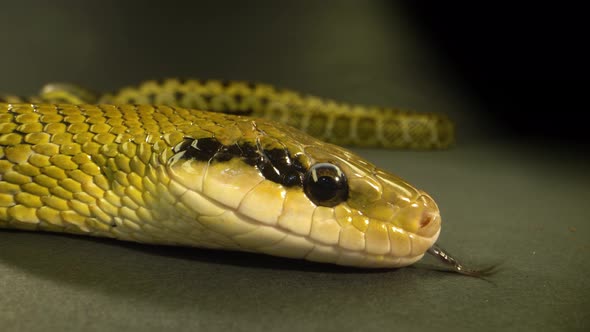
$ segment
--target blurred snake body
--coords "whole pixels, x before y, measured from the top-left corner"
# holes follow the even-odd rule
[[[453,141],[452,123],[445,116],[347,105],[261,84],[173,79],[158,82],[151,81],[113,93],[97,95],[73,85],[53,84],[46,86],[39,96],[26,98],[10,96],[0,97],[0,228],[8,228],[81,234],[154,244],[179,245],[245,251],[360,267],[402,267],[418,261],[438,238],[441,226],[439,210],[429,195],[345,149],[333,144],[393,148],[444,148]]]

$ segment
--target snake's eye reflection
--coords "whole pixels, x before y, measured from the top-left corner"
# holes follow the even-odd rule
[[[311,167],[305,175],[303,181],[304,192],[309,199],[317,205],[331,207],[336,205],[348,198],[349,190],[346,177],[342,171],[335,165],[328,163],[317,163]]]

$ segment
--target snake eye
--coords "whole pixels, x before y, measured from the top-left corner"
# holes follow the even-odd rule
[[[348,198],[349,190],[346,177],[342,171],[335,165],[328,163],[317,163],[311,167],[305,175],[303,181],[304,192],[309,199],[317,205],[331,207],[336,205]]]

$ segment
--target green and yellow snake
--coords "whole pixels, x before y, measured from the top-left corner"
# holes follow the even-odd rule
[[[441,228],[440,212],[430,196],[335,144],[395,148],[444,148],[453,142],[453,125],[445,116],[349,105],[253,83],[167,79],[163,81],[150,81],[112,93],[98,95],[70,84],[49,84],[37,96],[26,98],[10,96],[0,97],[0,227],[81,234],[147,243],[238,250],[359,267],[402,267],[416,262],[428,251],[463,274],[476,275],[480,272],[465,269],[435,244]]]

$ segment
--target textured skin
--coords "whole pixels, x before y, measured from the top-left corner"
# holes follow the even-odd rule
[[[381,170],[345,149],[319,141],[295,129],[267,120],[162,106],[136,105],[11,104],[0,102],[0,227],[85,234],[147,243],[194,246],[260,252],[274,255],[363,267],[396,267],[408,265],[421,258],[436,240],[440,231],[440,219],[438,208],[429,196],[396,177]],[[265,149],[280,147],[300,157],[305,167],[321,162],[330,162],[339,166],[349,180],[349,199],[331,208],[313,205],[300,187],[286,187],[265,179],[257,169],[237,159],[216,163],[182,159],[173,149],[186,137],[199,138],[214,137],[226,145],[243,142],[255,144]]]
[[[150,104],[176,106],[186,108],[245,115],[273,120],[295,127],[321,140],[339,145],[371,147],[423,149],[446,148],[454,142],[454,128],[452,123],[444,114],[426,113],[419,113],[394,109],[345,104],[312,96],[305,96],[293,91],[275,88],[270,85],[236,81],[166,79],[162,81],[147,81],[135,87],[127,87],[113,93],[98,95],[72,84],[48,84],[34,101],[78,103],[124,104]]]

